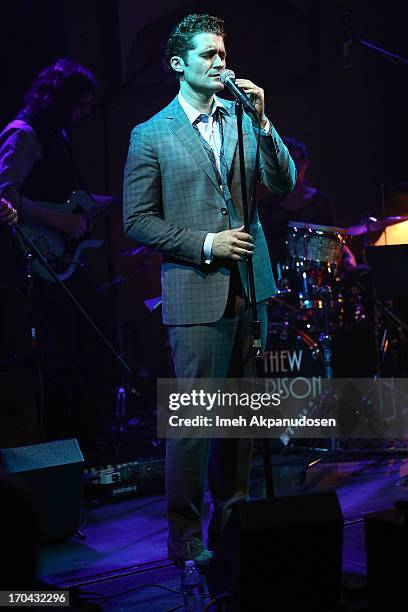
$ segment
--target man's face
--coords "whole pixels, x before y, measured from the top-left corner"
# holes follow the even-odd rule
[[[188,51],[186,59],[183,63],[183,76],[181,77],[191,89],[197,92],[211,95],[225,88],[220,81],[220,73],[225,69],[226,63],[226,53],[223,38],[219,35],[208,33],[200,33],[195,35],[195,47]]]

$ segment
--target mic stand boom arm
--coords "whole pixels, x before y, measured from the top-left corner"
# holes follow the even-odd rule
[[[373,50],[382,55],[387,59],[394,62],[401,64],[408,65],[408,59],[398,55],[390,52],[378,46],[371,42],[354,35],[354,34],[350,33],[350,39],[357,42],[362,45]]]

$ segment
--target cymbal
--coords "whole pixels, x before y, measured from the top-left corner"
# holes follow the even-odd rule
[[[380,219],[370,218],[367,222],[352,226],[344,227],[320,225],[297,221],[290,221],[287,225],[288,228],[299,230],[308,230],[311,232],[319,233],[320,232],[325,233],[340,234],[353,237],[365,234],[372,232],[381,231],[388,227],[408,220],[408,215],[401,215],[397,216],[391,216]]]
[[[347,227],[347,235],[352,236],[356,236],[364,234],[371,232],[381,231],[388,227],[408,220],[408,216],[404,215],[405,216],[391,216],[383,218],[378,220],[373,218],[364,223],[358,225]]]

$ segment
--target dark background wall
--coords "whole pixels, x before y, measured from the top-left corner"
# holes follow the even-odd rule
[[[308,144],[311,158],[310,181],[334,197],[340,220],[346,223],[356,221],[361,211],[375,209],[379,204],[379,184],[405,180],[407,166],[406,97],[407,67],[388,61],[375,52],[355,43],[352,48],[353,68],[347,71],[343,69],[340,45],[344,10],[349,8],[351,32],[404,57],[408,56],[406,29],[407,11],[400,2],[373,0],[287,0],[267,2],[252,1],[250,10],[239,10],[235,2],[164,0],[148,3],[131,0],[59,0],[18,0],[2,4],[5,27],[0,41],[2,96],[0,119],[3,125],[13,115],[29,82],[40,69],[62,55],[70,55],[94,70],[100,82],[100,102],[92,118],[79,127],[74,135],[78,157],[90,186],[95,189],[120,190],[130,128],[165,105],[178,90],[163,61],[163,46],[172,24],[191,11],[219,14],[226,20],[228,63],[239,75],[247,76],[265,88],[269,115],[282,135],[296,135]]]
[[[68,55],[89,66],[100,81],[98,104],[92,117],[76,128],[73,134],[74,147],[82,173],[93,192],[120,192],[131,127],[154,114],[177,93],[176,83],[163,62],[164,43],[172,25],[188,12],[207,12],[220,15],[226,20],[228,64],[238,75],[250,78],[265,89],[268,114],[281,135],[297,136],[308,144],[311,160],[309,174],[310,182],[331,196],[336,206],[339,225],[357,223],[362,212],[382,216],[381,185],[391,192],[396,183],[407,180],[406,88],[408,67],[388,61],[374,51],[354,43],[352,50],[353,68],[345,71],[342,63],[341,44],[344,11],[349,8],[351,32],[404,57],[408,57],[407,13],[401,2],[373,0],[293,0],[265,2],[253,0],[245,11],[235,2],[164,0],[149,2],[130,0],[16,0],[2,4],[3,18],[0,71],[2,87],[0,119],[4,125],[18,109],[24,90],[38,71],[61,55]],[[109,260],[113,271],[122,278],[116,298],[118,318],[135,323],[138,364],[148,374],[159,372],[164,338],[160,326],[160,311],[149,312],[143,301],[160,294],[159,257],[144,251],[135,256],[123,256],[116,250],[131,247],[122,235],[120,214],[116,213],[106,226],[109,249],[104,252],[104,261]],[[386,198],[387,214],[393,214],[391,199]],[[108,283],[109,267],[105,265],[104,274]]]

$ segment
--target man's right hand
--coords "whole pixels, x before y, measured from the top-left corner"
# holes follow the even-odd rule
[[[18,214],[11,203],[6,198],[0,198],[0,223],[6,223],[10,225],[16,224],[18,221]]]
[[[248,256],[252,256],[255,248],[253,239],[251,235],[243,232],[245,226],[241,226],[240,228],[223,231],[215,234],[212,246],[212,253],[214,257],[231,259],[237,261],[245,261]]]
[[[86,232],[88,228],[88,224],[86,219],[83,215],[79,214],[64,213],[54,212],[53,217],[53,228],[62,233],[79,240]]]

